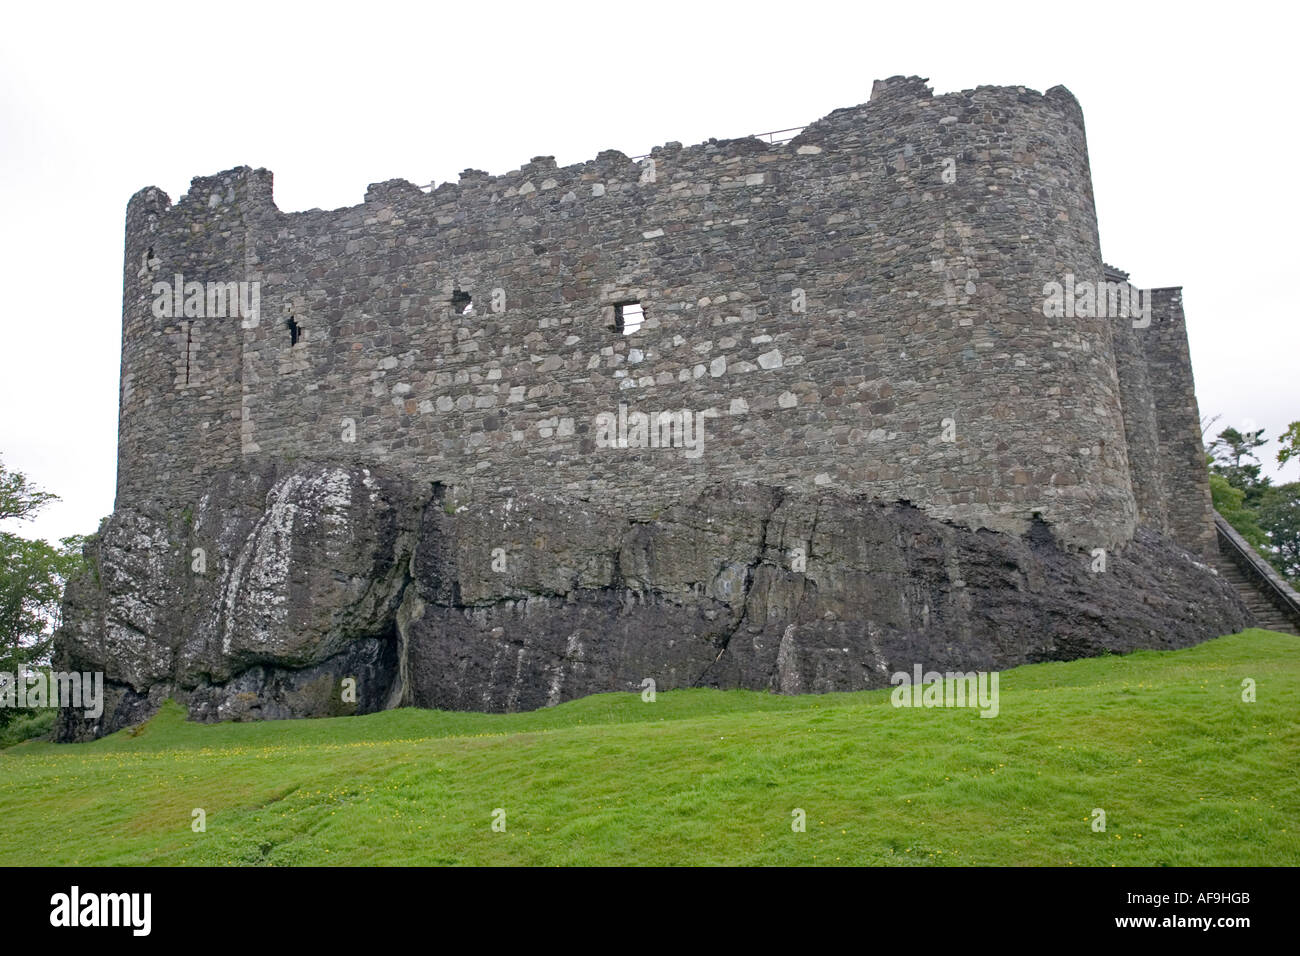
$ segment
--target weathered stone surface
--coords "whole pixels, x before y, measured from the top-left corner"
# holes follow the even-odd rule
[[[888,501],[904,499],[944,521],[1023,533],[1038,513],[1072,547],[1114,547],[1130,539],[1138,518],[1124,428],[1151,415],[1124,415],[1124,400],[1160,408],[1167,387],[1176,419],[1187,411],[1187,391],[1175,365],[1121,392],[1111,317],[1044,315],[1044,284],[1064,277],[1104,278],[1082,115],[1069,91],[990,86],[937,96],[917,77],[877,83],[870,102],[828,114],[782,145],[751,138],[659,147],[639,163],[614,150],[566,167],[542,156],[498,177],[472,171],[427,193],[402,180],[375,184],[356,208],[284,214],[275,205],[269,171],[240,168],[201,178],[175,203],[155,187],[138,192],[128,207],[119,457],[119,506],[160,494],[191,501],[214,475],[265,458],[365,461],[417,480],[454,484],[463,500],[538,489],[597,496],[640,520],[718,479],[808,492],[824,486]],[[660,450],[614,454],[594,443],[595,417],[622,405],[633,412],[712,411],[702,460]],[[259,283],[258,321],[195,310],[159,317],[153,306],[179,275],[185,281]],[[614,330],[615,306],[631,301],[642,304],[646,321],[631,335]],[[1151,352],[1137,344],[1122,367],[1140,378]]]
[[[868,103],[828,114],[782,145],[753,138],[659,147],[640,163],[613,149],[569,167],[543,155],[500,177],[471,169],[428,194],[401,179],[372,185],[359,207],[287,214],[275,207],[270,172],[243,167],[195,180],[178,202],[150,187],[127,205],[117,508],[91,547],[94,574],[70,587],[57,653],[64,664],[108,673],[110,710],[94,725],[64,716],[64,739],[100,734],[140,719],[173,695],[201,720],[314,715],[408,705],[503,710],[541,706],[595,691],[700,685],[800,692],[880,686],[891,668],[989,668],[1138,647],[1181,647],[1243,626],[1243,606],[1201,563],[1215,539],[1179,289],[1154,290],[1150,321],[1044,309],[1045,283],[1104,278],[1081,109],[1065,88],[984,87],[938,96],[917,76],[877,81]],[[230,312],[217,297],[256,291],[257,314]],[[655,441],[628,440],[627,423],[650,424]],[[1106,572],[1089,572],[1091,550],[1106,549]],[[347,677],[358,683],[355,702],[338,692]]]
[[[107,521],[88,549],[92,572],[68,586],[63,626],[57,644],[60,663],[71,669],[104,671],[122,696],[110,706],[123,708],[122,721],[139,715],[143,697],[155,708],[161,692],[190,700],[198,717],[305,716],[339,712],[339,695],[314,684],[333,667],[390,674],[394,618],[407,581],[424,499],[407,483],[377,478],[369,468],[301,464],[219,476],[193,509],[175,512],[143,508],[119,511]],[[385,706],[387,695],[372,681],[356,703],[363,710]],[[375,645],[360,652],[359,641]]]
[[[766,487],[718,485],[643,522],[548,493],[455,505],[443,486],[426,493],[368,470],[301,465],[287,472],[222,485],[237,501],[210,494],[190,536],[168,540],[161,518],[122,514],[110,522],[93,548],[100,585],[84,579],[70,589],[71,625],[60,634],[60,652],[79,667],[103,667],[115,680],[108,710],[98,725],[68,716],[60,730],[65,740],[107,732],[148,715],[168,694],[186,702],[195,720],[321,716],[397,705],[500,711],[530,709],[597,692],[637,690],[648,677],[662,690],[693,686],[818,692],[886,686],[889,674],[921,662],[927,669],[1002,669],[1023,663],[1145,648],[1178,648],[1246,625],[1246,615],[1228,585],[1168,539],[1141,528],[1130,544],[1109,555],[1105,572],[1092,572],[1090,554],[1063,549],[1041,523],[1023,537],[943,523],[906,504],[885,505],[831,491],[806,496]],[[219,515],[240,529],[216,547],[216,574],[197,576],[176,560]],[[356,681],[357,704],[343,704],[340,688],[346,677]],[[250,612],[232,611],[231,596],[245,591]],[[260,515],[244,510],[257,493],[265,503]],[[95,620],[115,639],[95,640]]]
[[[928,667],[1002,669],[1025,663],[1147,648],[1178,648],[1246,625],[1246,617],[1231,592],[1208,568],[1164,537],[1142,529],[1124,549],[1109,555],[1105,572],[1092,572],[1090,554],[1062,550],[1041,522],[1025,537],[968,529],[935,520],[907,505],[881,505],[843,494],[794,495],[771,488],[720,486],[643,524],[539,495],[513,501],[510,507],[439,518],[423,537],[414,575],[424,614],[410,628],[410,702],[423,706],[497,710],[526,709],[600,691],[636,689],[647,676],[661,688],[704,685],[810,693],[886,686],[888,674],[920,662]],[[561,536],[567,547],[544,577],[529,571]],[[506,552],[506,571],[491,571],[492,549]],[[455,545],[436,550],[431,543],[451,537]]]

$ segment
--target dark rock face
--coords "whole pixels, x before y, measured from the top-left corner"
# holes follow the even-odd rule
[[[63,625],[56,642],[56,665],[68,669],[104,671],[108,695],[103,719],[93,724],[69,715],[61,726],[60,739],[81,739],[117,729],[152,713],[167,695],[189,702],[192,716],[205,720],[329,715],[381,709],[389,701],[383,683],[395,674],[394,618],[404,592],[424,501],[409,486],[376,477],[366,468],[306,464],[221,476],[194,508],[177,515],[141,508],[115,511],[88,550],[93,572],[67,586]],[[342,702],[335,674],[357,679],[356,701]]]
[[[61,668],[105,671],[109,694],[98,722],[65,711],[58,739],[92,738],[142,720],[171,695],[200,720],[326,716],[402,705],[492,711],[527,710],[598,692],[637,690],[648,677],[659,690],[696,686],[818,692],[883,687],[898,670],[999,670],[1025,663],[1147,648],[1179,648],[1247,626],[1247,613],[1230,587],[1171,540],[1142,528],[1096,572],[1091,554],[1062,548],[1041,521],[1024,537],[945,524],[904,503],[884,505],[841,494],[797,495],[765,487],[721,484],[646,521],[627,520],[576,499],[541,494],[456,505],[447,488],[422,488],[363,467],[303,463],[220,477],[191,514],[166,515],[137,508],[115,513],[90,548],[94,572],[70,585],[56,661]]]

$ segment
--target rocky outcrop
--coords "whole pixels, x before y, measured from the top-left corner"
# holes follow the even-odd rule
[[[637,690],[648,677],[661,690],[693,686],[820,692],[887,686],[890,673],[921,663],[926,669],[1002,669],[1029,662],[1187,645],[1245,627],[1247,613],[1228,584],[1168,539],[1145,529],[1104,559],[1061,547],[1042,521],[1023,536],[960,527],[935,520],[907,503],[881,504],[842,494],[799,495],[754,485],[719,485],[648,520],[629,520],[588,501],[545,495],[457,502],[453,488],[412,484],[369,468],[303,462],[220,476],[191,513],[171,514],[138,508],[116,512],[88,547],[91,572],[70,584],[57,649],[59,667],[105,671],[110,691],[103,716],[93,723],[69,711],[58,726],[60,740],[85,739],[140,721],[169,696],[184,702],[198,720],[298,717],[367,712],[398,705],[491,711],[527,710],[598,692]]]
[[[424,501],[410,486],[377,477],[366,468],[305,464],[222,475],[193,508],[177,513],[138,508],[114,512],[87,548],[90,572],[67,587],[63,625],[56,639],[56,664],[67,669],[104,671],[108,690],[104,717],[92,723],[70,713],[59,730],[63,739],[79,739],[111,731],[148,716],[168,695],[188,702],[193,717],[206,720],[314,716],[377,710],[389,703],[380,686],[395,672],[394,619],[405,591]],[[357,701],[341,701],[336,674],[356,678]]]

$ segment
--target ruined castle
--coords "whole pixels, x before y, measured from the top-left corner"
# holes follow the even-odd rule
[[[472,170],[429,191],[402,180],[371,185],[359,207],[285,214],[274,205],[271,173],[245,167],[198,179],[175,205],[156,187],[139,191],[127,206],[117,502],[90,551],[95,574],[70,588],[59,652],[106,673],[118,692],[111,711],[93,728],[65,720],[66,738],[112,731],[177,696],[201,719],[314,715],[410,705],[496,710],[536,707],[596,691],[698,685],[804,691],[882,686],[885,672],[925,664],[991,668],[1133,647],[1183,646],[1241,626],[1242,605],[1204,565],[1216,541],[1179,289],[1136,290],[1101,258],[1082,112],[1069,91],[990,86],[936,97],[920,78],[877,81],[866,104],[835,111],[779,144],[752,138],[659,147],[636,161],[615,150],[569,167],[542,156],[500,177]]]

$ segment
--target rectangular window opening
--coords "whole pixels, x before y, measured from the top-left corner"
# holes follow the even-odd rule
[[[614,330],[625,335],[633,334],[640,329],[644,321],[644,313],[642,305],[636,300],[620,303],[616,303],[614,307]]]

